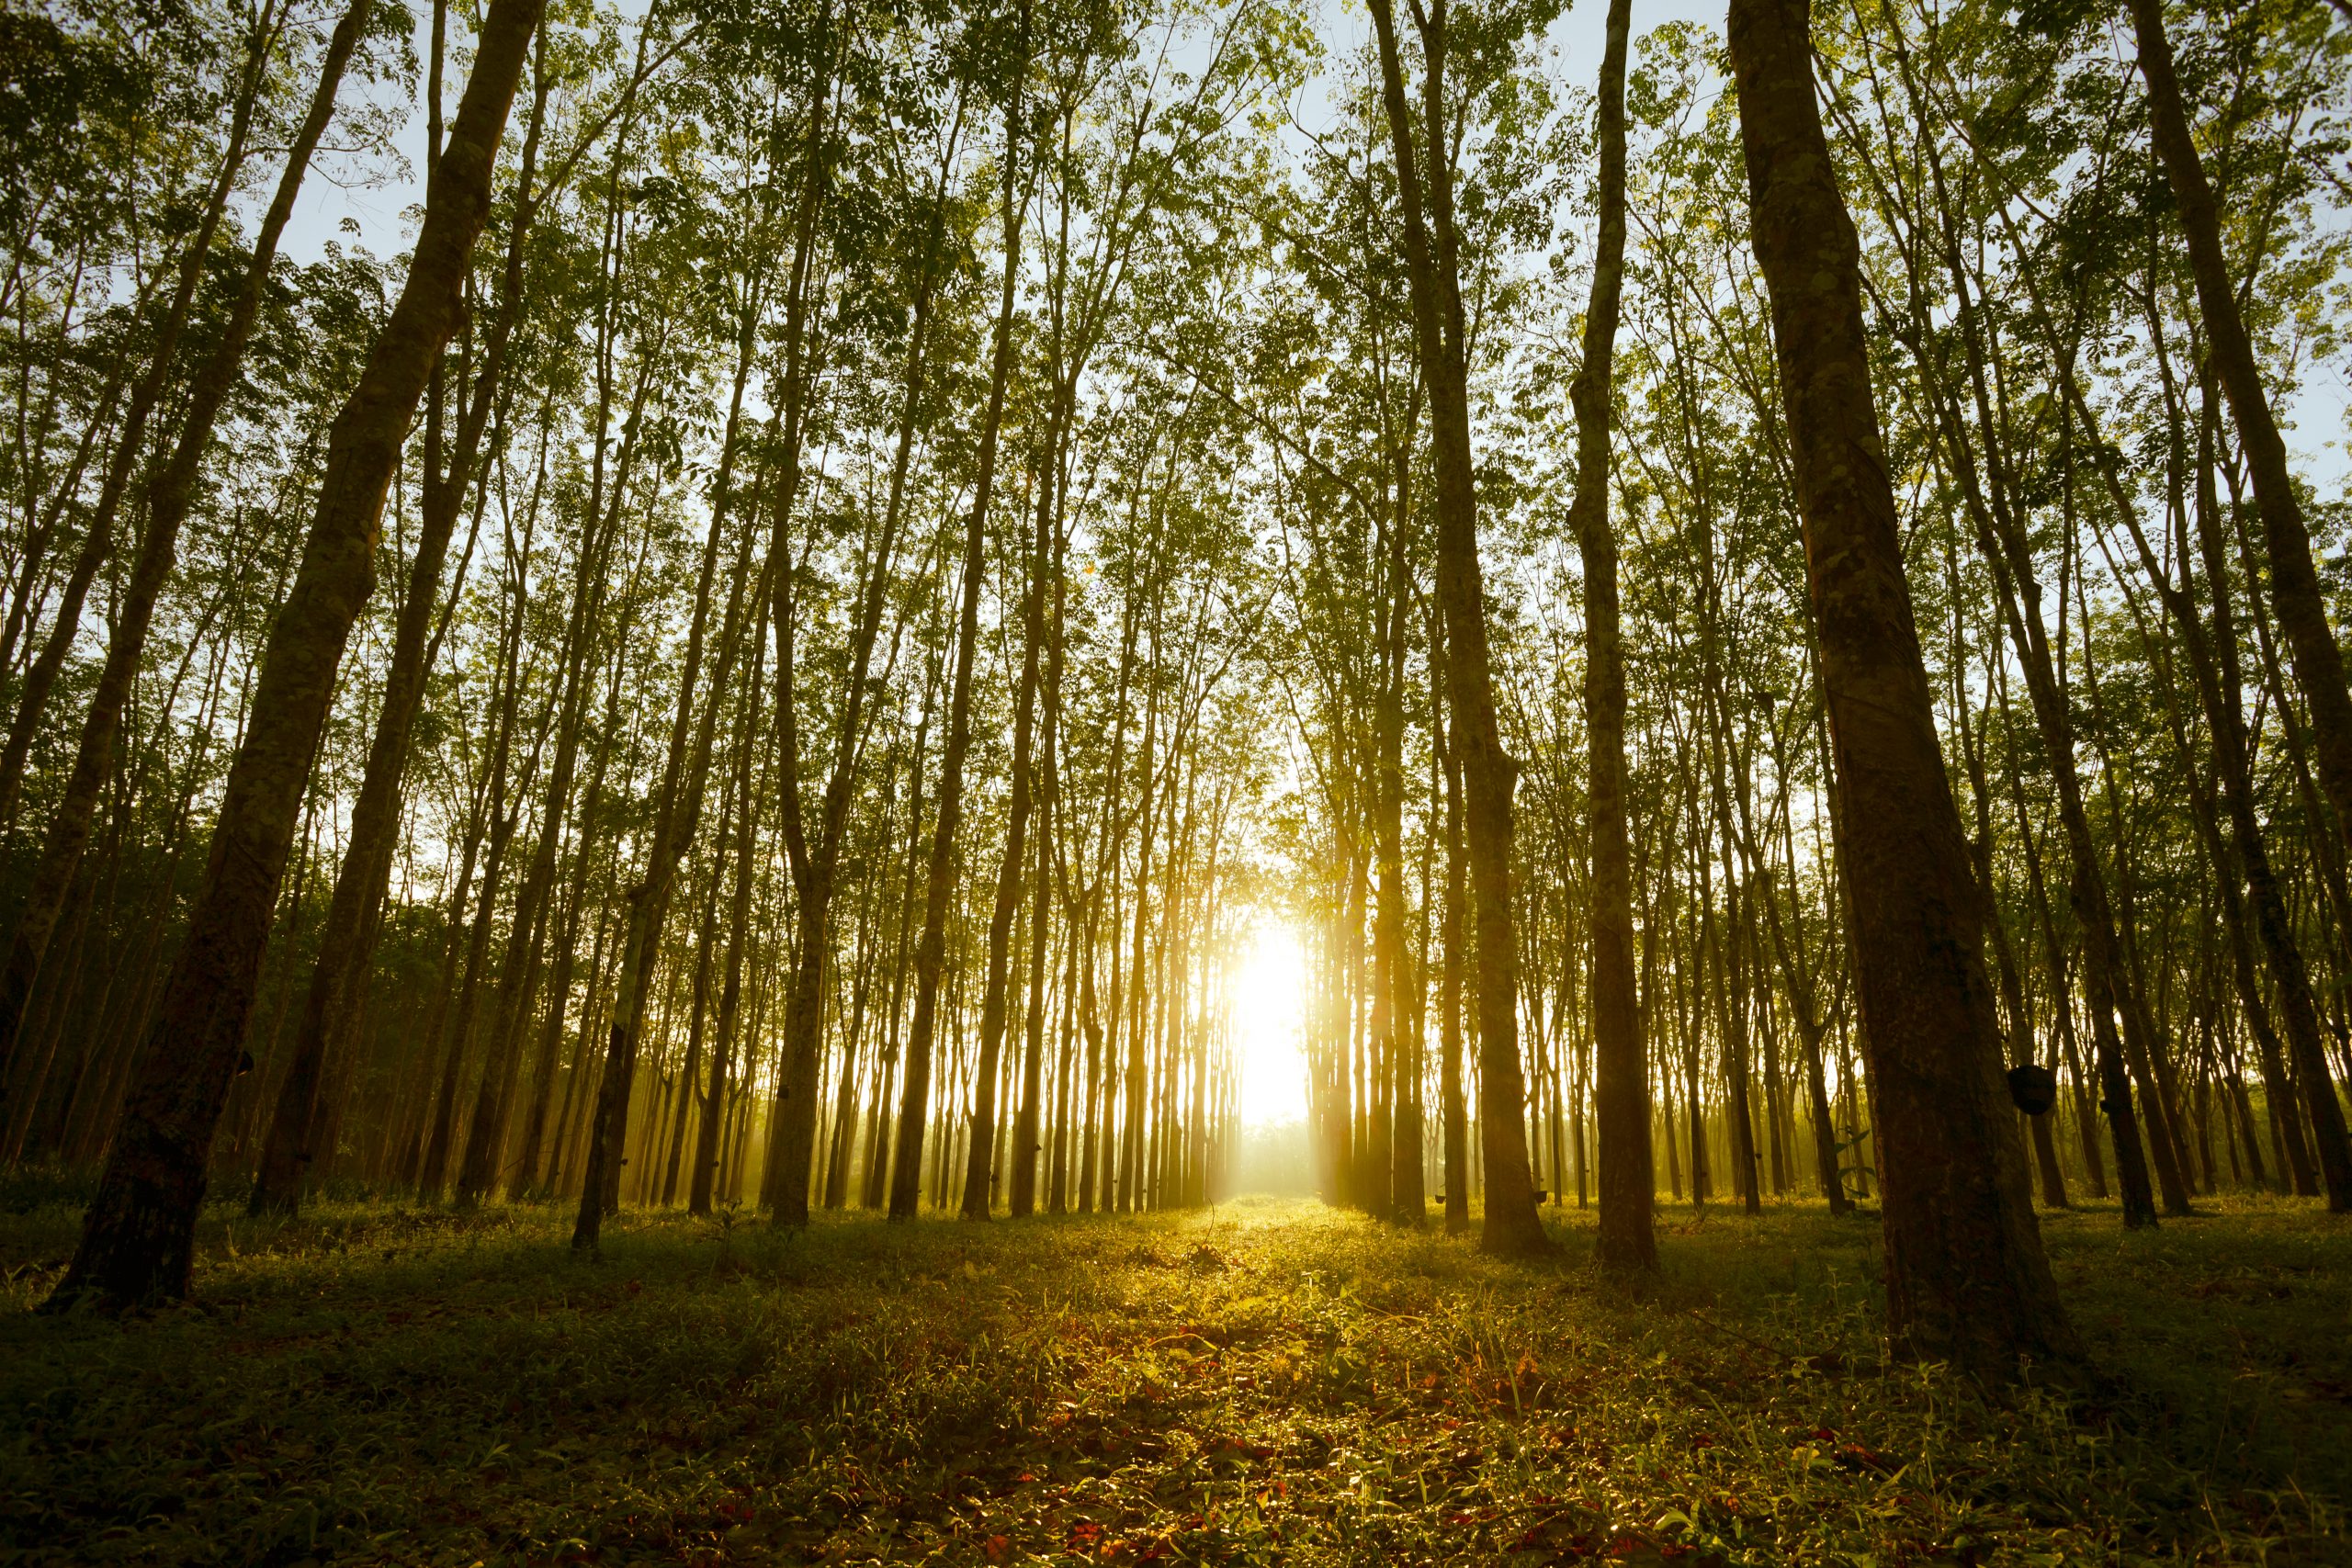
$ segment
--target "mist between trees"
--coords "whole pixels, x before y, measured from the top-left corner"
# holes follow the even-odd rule
[[[1245,1051],[1276,1048],[1238,978],[1270,929],[1295,943],[1306,1153],[1256,1153],[1341,1204],[1540,1257],[1544,1204],[1596,1204],[1606,1268],[1654,1269],[1657,1203],[1877,1210],[1893,1337],[1993,1381],[2081,1354],[2033,1211],[2098,1198],[2139,1228],[2240,1188],[2352,1205],[2340,1077],[2352,1072],[2352,704],[2337,637],[2345,504],[2299,469],[2279,422],[2345,372],[2347,30],[2322,6],[1732,4],[1723,31],[1608,5],[1598,54],[1556,49],[1558,6],[1372,2],[1364,37],[1286,0],[885,8],[858,0],[661,0],[633,19],[560,1],[187,4],[7,12],[5,390],[0,1160],[85,1173],[89,1213],[56,1303],[181,1296],[207,1200],[288,1213],[320,1191],[567,1206],[583,1252],[621,1207],[989,1214],[1197,1207],[1235,1190]],[[279,255],[289,217],[321,182],[389,176],[424,124],[407,252]]]

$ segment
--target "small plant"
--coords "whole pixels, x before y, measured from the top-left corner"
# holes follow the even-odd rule
[[[731,1198],[719,1201],[713,1213],[701,1217],[703,1225],[718,1236],[718,1247],[713,1268],[713,1272],[725,1272],[732,1263],[732,1244],[735,1232],[741,1222],[740,1199]]]

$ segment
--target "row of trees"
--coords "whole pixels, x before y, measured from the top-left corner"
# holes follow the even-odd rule
[[[2120,1185],[2132,1224],[2229,1181],[2319,1195],[2347,1037],[2340,986],[2312,981],[2304,953],[2340,954],[2344,909],[2327,895],[2336,861],[2300,705],[2268,597],[2265,546],[2216,378],[2188,374],[2206,332],[2179,258],[2146,248],[2167,220],[2163,189],[2113,190],[2133,147],[2133,61],[2080,31],[1971,55],[1973,20],[1855,15],[1826,59],[1832,145],[1865,209],[1865,300],[1885,332],[1870,343],[1894,471],[1906,476],[1905,547],[1939,723],[1979,884],[1992,895],[1986,953],[2010,1063],[2047,1063],[2066,1087],[2061,1115],[2026,1122],[2045,1201]],[[1857,1091],[1847,897],[1835,880],[1835,779],[1769,333],[1747,254],[1735,106],[1707,102],[1721,59],[1696,32],[1651,34],[1637,86],[1628,392],[1615,475],[1631,572],[1634,1030],[1646,1041],[1662,1178],[1690,1191],[1868,1193],[1870,1113]],[[1528,1109],[1540,1185],[1585,1187],[1605,1020],[1600,807],[1579,761],[1614,750],[1582,639],[1605,613],[1558,614],[1614,551],[1579,525],[1539,529],[1519,551],[1510,750],[1525,761],[1521,841],[1522,1017],[1539,1101]],[[2324,25],[2246,16],[2237,35],[2201,39],[2269,252],[2297,305],[2272,314],[2283,377],[2335,350],[2324,307],[2339,248],[2319,215],[2341,53]],[[1575,369],[1600,362],[1607,289],[1592,289],[1579,360],[1502,325],[1565,308],[1523,272],[1487,282],[1498,398],[1489,439],[1537,520],[1590,517]],[[1358,762],[1323,810],[1337,857],[1317,913],[1362,951],[1367,889],[1385,854],[1375,819],[1383,671],[1371,658],[1317,668],[1329,683],[1328,743]],[[1993,167],[1983,114],[2031,73],[2065,81],[2083,115],[2060,122],[2099,155],[2042,189],[2029,177],[2066,139],[2042,121],[2007,127],[2019,169]],[[1537,190],[1536,141],[1496,110],[1495,190]],[[1381,589],[1366,601],[1325,593],[1313,613],[1358,620],[1311,649],[1376,648]],[[1334,333],[1362,310],[1384,263],[1376,237],[1350,258]],[[2147,1104],[2135,1162],[2100,1127],[2100,1101]],[[1418,832],[1442,844],[1449,795],[1431,770]],[[1981,82],[1976,101],[1906,96],[1905,84]],[[2056,340],[2044,277],[2066,277],[2071,314]],[[1378,477],[1326,475],[1328,509]],[[1357,363],[1382,352],[1376,325],[1357,329]],[[1553,167],[1589,167],[1577,148],[1543,148]],[[2256,93],[2297,107],[2263,123]],[[2106,350],[2098,377],[2081,367],[2084,343]],[[1585,212],[1609,206],[1604,166]],[[1440,718],[1424,764],[1445,760]],[[1439,975],[1442,942],[1415,951]],[[2267,711],[2278,747],[2257,755]],[[1527,88],[1502,73],[1505,105]]]
[[[57,604],[54,565],[20,558],[17,608],[47,625],[65,681],[19,681],[28,731],[8,1053],[8,1157],[106,1163],[91,1236],[69,1282],[131,1299],[185,1289],[190,1206],[212,1167],[252,1175],[251,1206],[285,1212],[330,1173],[474,1203],[492,1195],[580,1194],[582,1245],[616,1202],[755,1199],[790,1220],[824,1202],[1123,1209],[1204,1201],[1224,1165],[1235,1085],[1227,976],[1250,871],[1237,845],[1266,778],[1237,662],[1264,618],[1238,501],[1169,482],[1224,462],[1215,409],[1119,341],[1119,324],[1197,260],[1160,220],[1204,202],[1289,42],[1268,17],[1106,9],[963,20],[816,8],[655,15],[640,27],[494,7],[482,16],[458,116],[440,120],[453,17],[426,18],[427,201],[405,281],[338,250],[285,288],[271,212],[246,250],[230,236],[274,115],[311,114],[278,182],[290,204],[352,61],[397,77],[408,24],[360,3],[331,37],[285,8],[164,19],[152,31],[27,27],[55,71],[51,130],[102,123],[84,78],[127,59],[215,89],[262,132],[198,148],[213,223],[193,238],[133,207],[82,229],[29,208],[17,247],[28,443],[18,479],[117,595],[145,593],[155,630]],[[182,506],[217,529],[178,570],[157,479],[145,479],[126,564],[65,451],[87,449],[139,478],[164,436],[130,423],[103,378],[112,351],[147,378],[173,441],[211,459]],[[196,366],[170,342],[110,344],[153,307],[115,298],[174,244],[192,321],[240,286],[254,297]],[[307,543],[268,522],[255,496],[302,493],[322,464],[334,483]],[[53,170],[61,197],[117,177],[89,149]],[[191,380],[222,362],[239,402],[206,413]],[[248,68],[225,87],[206,39],[243,38]],[[379,510],[401,591],[370,596]]]
[[[1418,1224],[1433,1190],[1496,1251],[1545,1250],[1539,1198],[1593,1189],[1607,1262],[1648,1266],[1655,1194],[1882,1201],[1897,1331],[1985,1370],[2073,1350],[2028,1199],[2116,1190],[2132,1224],[2230,1179],[2352,1201],[2344,1124],[2352,722],[2314,539],[2335,522],[2290,472],[2277,412],[2335,355],[2343,34],[2317,11],[1735,6],[1726,38],[1608,8],[1598,62],[1548,52],[1554,9],[1376,3],[1361,46],[1329,49],[1291,8],[1073,2],[945,15],[829,0],[658,7],[639,23],[503,0],[474,15],[240,0],[126,18],[96,10],[14,18],[6,618],[9,950],[0,986],[4,1156],[102,1169],[64,1298],[179,1293],[207,1182],[248,1176],[253,1208],[288,1211],[330,1176],[440,1197],[576,1198],[582,1247],[622,1201],[992,1212],[1200,1202],[1218,1191],[1236,1125],[1234,970],[1252,920],[1289,917],[1307,931],[1312,1136],[1332,1196]],[[407,95],[423,103],[424,198],[406,260],[276,254],[314,164],[381,175]]]
[[[1895,1319],[1919,1347],[1991,1367],[2074,1351],[2030,1218],[2029,1170],[2047,1204],[2113,1193],[2134,1226],[2230,1183],[2351,1201],[2339,1086],[2347,1051],[2341,823],[2320,755],[2334,640],[2311,532],[2335,518],[2286,476],[2272,410],[2336,355],[2343,41],[2325,16],[2259,9],[2186,16],[2187,92],[2157,17],[1861,7],[1734,18],[1729,48],[1679,25],[1648,35],[1628,103],[1613,11],[1595,100],[1560,111],[1534,35],[1417,10],[1419,92],[1369,91],[1306,160],[1319,220],[1282,230],[1290,277],[1258,319],[1253,407],[1275,456],[1297,631],[1283,652],[1313,760],[1301,908],[1317,932],[1316,1124],[1329,1192],[1409,1220],[1440,1169],[1452,1225],[1501,1121],[1538,1195],[1599,1194],[1604,1258],[1646,1263],[1656,1190],[1758,1207],[1766,1192],[1884,1199]],[[1486,539],[1489,651],[1517,791],[1508,791],[1515,973],[1490,964],[1475,912],[1476,818],[1442,583],[1444,476],[1419,446],[1442,455],[1441,375],[1468,353]],[[1451,134],[1455,223],[1453,280],[1417,273],[1408,168]],[[1481,987],[1514,999],[1528,1088],[1461,1048],[1497,1038]],[[1499,1227],[1488,1168],[1488,1245],[1537,1246]],[[1487,1108],[1483,1150],[1464,1135],[1464,1100]]]

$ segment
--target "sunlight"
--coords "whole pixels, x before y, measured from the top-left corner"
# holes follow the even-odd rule
[[[1273,1126],[1304,1121],[1306,1110],[1306,1071],[1301,1036],[1306,964],[1295,931],[1286,923],[1269,921],[1257,926],[1235,979],[1235,1032],[1239,1055],[1239,1116],[1246,1126]]]

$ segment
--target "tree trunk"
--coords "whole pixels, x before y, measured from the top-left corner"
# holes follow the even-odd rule
[[[1444,1227],[1447,1235],[1465,1235],[1470,1225],[1467,1108],[1464,1082],[1463,992],[1464,981],[1464,923],[1467,897],[1460,768],[1446,734],[1442,704],[1443,646],[1442,629],[1431,616],[1432,665],[1430,728],[1433,768],[1442,770],[1446,872],[1440,928],[1442,955],[1439,985],[1442,1135],[1444,1167]]]
[[[542,73],[534,98],[501,290],[500,312],[446,475],[429,476],[440,460],[437,441],[428,441],[421,525],[397,624],[381,706],[316,955],[288,1073],[281,1086],[249,1201],[249,1213],[294,1213],[314,1158],[329,1058],[351,1049],[370,970],[401,816],[401,787],[412,730],[429,672],[428,630],[438,604],[444,563],[500,385],[514,316],[520,309],[523,257],[536,201],[531,189],[548,83]]]
[[[2001,1079],[1994,999],[1982,960],[1982,905],[1933,725],[1930,696],[1897,535],[1894,502],[1870,388],[1856,234],[1835,179],[1815,95],[1808,15],[1803,0],[1732,0],[1728,32],[1749,181],[1754,248],[1768,287],[1838,781],[1838,797],[1882,1178],[1890,1334],[1911,1353],[1951,1359],[1990,1382],[2013,1379],[2022,1359],[2074,1359],[2081,1351],[2059,1299],[2032,1212],[2020,1140]]]
[[[592,1115],[582,1199],[572,1240],[574,1250],[595,1250],[605,1211],[616,1207],[628,1110],[644,1018],[676,875],[699,826],[718,721],[741,642],[752,536],[748,528],[739,549],[718,635],[707,698],[699,693],[711,600],[729,513],[730,468],[723,457],[716,485],[644,875],[628,893],[628,924],[599,1092]],[[488,1188],[502,1128],[492,1127],[482,1144],[492,1153],[469,1165],[478,1191]],[[503,1122],[514,1054],[509,1051],[507,1075],[499,1098],[486,1104],[486,1113]]]
[[[473,71],[434,175],[407,281],[330,434],[321,495],[297,576],[268,638],[243,739],[227,778],[205,883],[169,976],[74,1256],[51,1301],[61,1305],[88,1295],[112,1306],[186,1295],[213,1133],[235,1075],[287,854],[347,636],[374,584],[374,553],[382,502],[428,375],[456,321],[468,258],[488,216],[492,169],[542,0],[492,0],[481,22]]]
[[[1040,748],[1040,829],[1038,833],[1032,899],[1034,911],[1021,1096],[1013,1129],[1014,1160],[1008,1207],[1014,1218],[1034,1213],[1041,1148],[1040,1123],[1045,1027],[1045,976],[1049,950],[1047,938],[1057,840],[1065,836],[1060,816],[1058,761],[1061,696],[1065,662],[1064,615],[1066,602],[1065,533],[1060,521],[1062,423],[1057,420],[1048,443],[1049,458],[1038,479],[1041,489],[1037,570],[1051,581],[1051,609],[1040,603],[1035,632],[1046,641]],[[1063,1208],[1062,1114],[1057,1113],[1048,1202],[1057,1213]],[[1066,987],[1060,998],[1064,1037],[1057,1089],[1067,1087],[1068,1032],[1075,994]],[[1062,901],[1067,934],[1074,940],[1076,910],[1065,889]]]
[[[758,734],[764,648],[768,629],[763,606],[753,640],[753,660],[748,674],[736,742],[735,789],[738,824],[734,852],[728,942],[714,1032],[711,1069],[689,1187],[689,1213],[706,1216],[711,1212],[719,1163],[719,1140],[725,1119],[729,1083],[741,1010],[742,975],[748,945],[752,942],[753,874],[757,861],[759,797],[752,788],[754,737]]]
[[[1509,1256],[1537,1256],[1555,1250],[1538,1214],[1524,1130],[1526,1093],[1518,1038],[1518,953],[1510,884],[1512,800],[1520,764],[1504,751],[1497,715],[1479,555],[1462,306],[1443,72],[1447,39],[1442,8],[1423,27],[1425,138],[1429,148],[1426,206],[1390,0],[1373,0],[1382,62],[1384,103],[1394,145],[1419,357],[1430,395],[1436,490],[1437,597],[1445,623],[1453,745],[1464,780],[1466,840],[1477,979],[1476,987],[1486,1194],[1481,1249]]]
[[[1017,172],[1020,123],[1017,94],[1006,115],[1004,272],[992,345],[989,395],[981,430],[974,492],[965,534],[956,649],[922,931],[915,949],[916,995],[904,1066],[905,1081],[895,1148],[888,1216],[897,1222],[915,1218],[921,1192],[922,1157],[930,1110],[930,1080],[941,974],[944,961],[944,929],[956,879],[955,849],[963,807],[964,769],[970,740],[971,687],[978,637],[978,604],[986,561],[986,524],[994,487],[998,448],[1011,367],[1023,204]],[[1025,45],[1027,0],[1021,6]]]
[[[989,928],[978,1072],[961,1213],[963,1218],[985,1220],[990,1215],[992,1162],[998,1131],[996,1107],[998,1069],[1009,1007],[1010,942],[1028,879],[1027,833],[1033,798],[1032,778],[1035,721],[1042,638],[1044,577],[1048,562],[1046,537],[1051,513],[1043,507],[1022,609],[1024,651],[1017,684],[1007,833]],[[1043,941],[1045,908],[1038,905],[1033,942]]]
[[[1577,424],[1577,476],[1571,519],[1583,560],[1589,782],[1590,1003],[1595,1058],[1594,1107],[1598,1122],[1600,1212],[1595,1255],[1605,1267],[1621,1270],[1655,1268],[1653,1211],[1655,1191],[1645,1052],[1636,1009],[1630,852],[1626,823],[1624,728],[1626,696],[1616,547],[1609,510],[1613,349],[1620,306],[1625,228],[1625,61],[1632,0],[1609,0],[1600,90],[1600,223],[1591,296],[1585,317],[1582,363],[1570,389]]]

